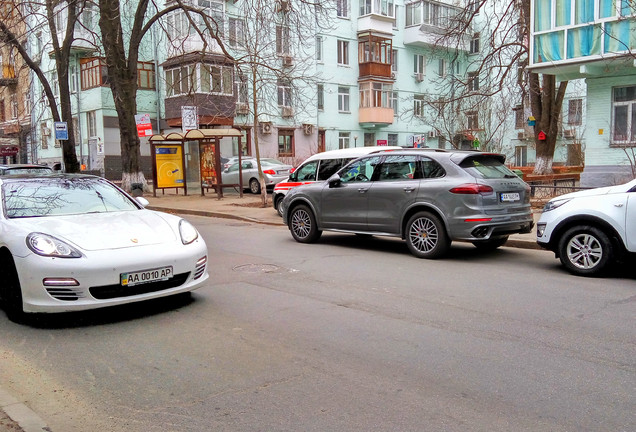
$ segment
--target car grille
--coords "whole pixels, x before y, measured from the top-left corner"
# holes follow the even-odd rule
[[[66,301],[75,301],[85,296],[82,289],[74,288],[51,287],[46,289],[47,293],[57,300]]]
[[[160,281],[137,285],[131,287],[123,286],[118,284],[88,288],[90,293],[94,298],[101,300],[132,296],[165,290],[177,287],[183,285],[187,280],[190,275],[190,271],[185,273],[177,274],[171,279],[164,281]]]

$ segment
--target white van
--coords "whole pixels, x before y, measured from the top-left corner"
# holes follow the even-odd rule
[[[296,168],[292,172],[287,180],[281,182],[276,185],[273,192],[273,204],[275,209],[280,213],[279,205],[286,194],[288,190],[301,185],[326,180],[341,168],[352,160],[365,155],[377,152],[402,149],[402,147],[396,146],[366,146],[326,151],[311,156]]]

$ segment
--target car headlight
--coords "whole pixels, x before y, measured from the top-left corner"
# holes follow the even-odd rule
[[[78,258],[83,255],[78,250],[59,239],[47,234],[35,232],[28,235],[26,241],[28,248],[35,253],[42,256],[65,258]]]
[[[543,212],[547,212],[555,209],[561,206],[570,201],[570,199],[554,199],[556,200],[552,200],[545,204],[544,209],[543,207]]]
[[[195,227],[186,220],[182,219],[179,223],[179,229],[181,240],[183,244],[189,244],[193,242],[197,239],[199,234]]]

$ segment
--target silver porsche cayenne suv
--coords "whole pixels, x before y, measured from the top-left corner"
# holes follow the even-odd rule
[[[504,165],[505,156],[500,154],[457,150],[407,149],[383,152],[359,158],[344,167],[326,181],[300,186],[289,191],[282,202],[283,218],[294,239],[303,243],[312,243],[319,239],[323,231],[333,231],[372,235],[396,236],[405,239],[411,254],[421,258],[435,258],[445,255],[453,240],[472,242],[478,248],[494,249],[504,244],[510,234],[530,232],[533,226],[528,185]]]

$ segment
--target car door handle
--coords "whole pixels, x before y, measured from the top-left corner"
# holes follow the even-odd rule
[[[363,187],[359,188],[358,187],[358,192],[361,193],[366,193],[368,191],[368,187],[366,188],[361,188]]]
[[[620,207],[618,208],[623,207],[623,204],[622,203],[613,204],[616,206],[614,207]]]
[[[403,190],[408,193],[410,193],[414,191],[416,189],[413,187],[408,186],[410,187],[404,187]]]

